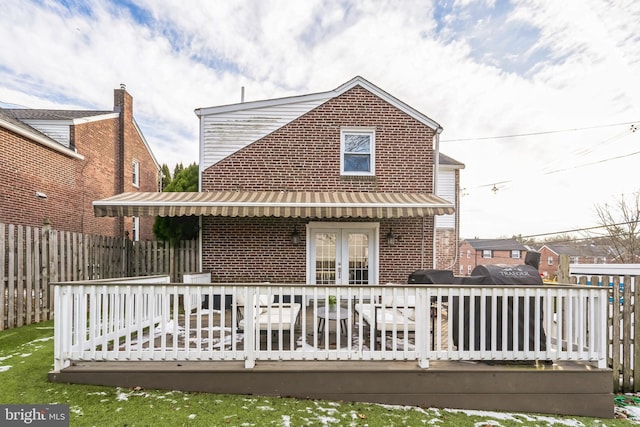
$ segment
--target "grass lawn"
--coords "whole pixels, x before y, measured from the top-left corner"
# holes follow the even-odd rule
[[[106,387],[49,383],[46,375],[53,367],[53,321],[0,332],[0,404],[66,404],[70,406],[70,426],[313,426],[520,426],[613,426],[629,426],[631,420],[611,419],[604,420],[580,417],[561,417],[542,415],[442,409],[428,409],[371,404],[290,399],[153,390],[138,390]]]

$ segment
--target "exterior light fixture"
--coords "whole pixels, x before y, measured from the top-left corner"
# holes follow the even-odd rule
[[[396,243],[397,237],[393,232],[391,228],[390,229],[386,236],[388,246],[392,246]]]
[[[298,228],[294,228],[294,231],[291,233],[290,238],[293,245],[298,245],[300,242],[300,234],[297,229]]]

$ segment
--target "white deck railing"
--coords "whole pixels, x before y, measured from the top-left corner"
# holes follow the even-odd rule
[[[531,286],[395,285],[373,286],[335,286],[268,284],[168,284],[166,277],[120,279],[116,281],[71,282],[56,284],[55,351],[55,370],[61,370],[73,361],[94,360],[102,361],[241,360],[249,368],[261,360],[414,360],[422,367],[427,368],[430,360],[559,360],[593,362],[599,367],[606,367],[607,289],[603,288],[555,285]],[[336,297],[338,308],[333,311],[330,295]],[[210,308],[200,307],[205,300]]]

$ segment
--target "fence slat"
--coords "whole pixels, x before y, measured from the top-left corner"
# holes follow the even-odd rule
[[[10,224],[8,228],[8,275],[7,280],[8,302],[7,304],[8,320],[9,327],[18,326],[15,317],[15,302],[14,298],[15,294],[15,284],[16,280],[15,273],[15,225]]]
[[[623,307],[623,322],[622,331],[623,359],[622,363],[623,379],[622,389],[627,390],[631,388],[632,369],[631,362],[632,340],[631,342],[632,330],[631,320],[633,307],[631,305],[631,290],[630,277],[626,275],[623,280],[623,301],[621,306]]]
[[[0,223],[0,292],[0,330],[10,327],[5,324],[5,318],[6,314],[5,305],[7,304],[8,290],[6,279],[5,268],[5,249],[7,245],[5,238],[5,224]]]
[[[128,270],[137,275],[169,274],[169,269],[173,271],[172,277],[174,281],[184,273],[196,271],[197,267],[193,261],[199,258],[196,252],[198,245],[193,241],[179,243],[180,250],[169,256],[173,249],[172,245],[154,241],[143,241],[132,243],[128,239],[53,230],[48,223],[42,228],[0,223],[0,331],[53,318],[54,311],[53,282],[125,277]],[[132,248],[127,259],[127,247]]]

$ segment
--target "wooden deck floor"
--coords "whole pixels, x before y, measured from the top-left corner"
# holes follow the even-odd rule
[[[303,335],[301,326],[302,320],[293,331],[293,341],[288,332],[283,333],[282,341],[275,332],[272,337],[272,344],[278,345],[282,350],[290,350],[292,342],[295,348],[301,348],[307,346],[316,346],[323,349],[336,349],[339,340],[340,347],[344,349],[350,341],[352,346],[358,346],[361,336],[358,326],[355,322],[351,322],[351,337],[341,334],[338,341],[335,321],[328,321],[326,325],[329,332],[327,342],[323,334],[314,334],[314,328],[317,324],[316,315],[311,307],[307,307],[305,321],[307,329]],[[224,339],[219,328],[209,328],[208,312],[189,315],[189,335],[179,333],[176,345],[180,348],[185,348],[185,340],[189,340],[189,348],[197,349],[197,337],[200,337],[200,344],[203,349],[210,345],[216,348],[223,346],[227,350],[231,350],[233,344],[237,350],[242,350],[244,346],[243,334],[238,335],[235,343],[231,342],[231,332],[234,327],[231,310],[227,309],[225,313],[225,324]],[[446,325],[447,310],[445,306],[442,310],[443,322],[442,341],[444,350],[448,345],[448,337]],[[140,345],[144,348],[150,348],[150,337],[146,335],[141,339],[127,345]],[[363,346],[366,350],[370,345],[369,328],[365,327],[362,333]],[[221,311],[211,310],[212,325],[220,325]],[[153,337],[155,347],[160,346],[163,336],[157,329]],[[261,349],[266,351],[267,345],[266,332],[261,334]],[[164,339],[173,343],[173,337],[170,332],[175,328],[171,326]],[[183,329],[185,324],[185,316],[181,315],[177,327]],[[408,335],[408,346],[414,345],[414,336]],[[391,337],[387,336],[386,341],[387,348],[391,349]],[[127,344],[123,343],[119,348],[125,350]],[[198,317],[200,317],[200,327],[198,327]]]

